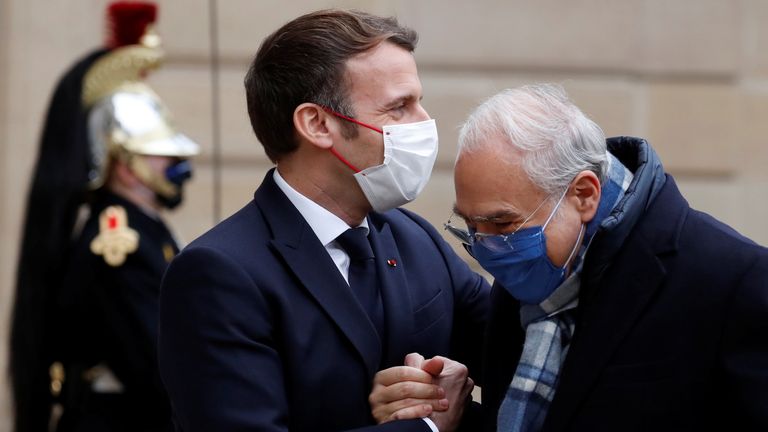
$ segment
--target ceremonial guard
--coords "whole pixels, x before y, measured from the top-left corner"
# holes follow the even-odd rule
[[[52,426],[59,431],[171,431],[170,407],[157,370],[158,297],[162,274],[180,248],[160,214],[181,203],[183,183],[192,175],[188,158],[198,153],[198,145],[174,129],[170,115],[160,98],[143,80],[146,73],[159,65],[163,56],[153,26],[157,13],[154,3],[120,2],[109,5],[110,38],[107,48],[96,50],[74,65],[59,82],[50,105],[28,200],[18,272],[11,342],[11,366],[17,432],[49,431]]]

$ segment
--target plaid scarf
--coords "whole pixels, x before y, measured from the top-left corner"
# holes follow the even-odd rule
[[[534,432],[542,428],[549,406],[554,397],[561,366],[565,360],[575,327],[574,313],[577,306],[580,287],[580,275],[584,257],[590,243],[601,223],[611,212],[624,195],[633,177],[632,173],[613,156],[609,154],[608,178],[602,189],[602,195],[595,218],[587,224],[583,241],[573,265],[573,270],[569,277],[546,299],[538,305],[522,305],[521,310],[521,320],[526,333],[523,351],[514,376],[500,407],[497,420],[497,431],[502,432]]]

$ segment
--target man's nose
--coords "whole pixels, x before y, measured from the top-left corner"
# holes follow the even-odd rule
[[[430,115],[428,113],[420,103],[418,103],[416,107],[414,121],[418,122],[419,121],[423,121],[431,119]]]

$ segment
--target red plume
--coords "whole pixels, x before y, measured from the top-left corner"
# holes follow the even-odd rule
[[[108,35],[107,47],[114,48],[127,45],[138,44],[146,29],[147,25],[155,22],[157,13],[157,6],[153,3],[141,1],[118,1],[109,5],[107,12],[108,31]]]

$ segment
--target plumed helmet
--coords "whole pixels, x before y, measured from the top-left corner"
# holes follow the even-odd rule
[[[139,82],[123,83],[110,94],[102,98],[91,107],[88,117],[88,132],[91,149],[91,169],[89,173],[89,183],[92,189],[102,186],[111,157],[120,157],[122,153],[138,155],[168,156],[185,158],[199,154],[199,146],[186,136],[176,130],[170,113],[159,97],[145,84]]]
[[[83,81],[82,104],[88,112],[87,126],[90,150],[88,181],[91,189],[99,188],[104,182],[112,158],[128,155],[147,155],[185,158],[199,154],[199,146],[187,137],[176,130],[170,112],[157,95],[143,80],[146,72],[159,66],[164,55],[159,46],[159,39],[152,29],[153,13],[148,13],[153,9],[140,8],[141,3],[124,2],[123,7],[110,7],[111,22],[124,22],[120,25],[113,25],[112,43],[121,44],[138,36],[138,42],[117,47],[97,60],[88,70]],[[126,20],[132,24],[124,24]]]

